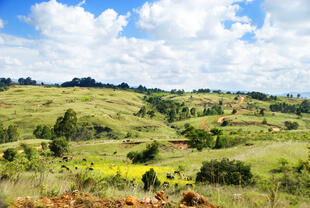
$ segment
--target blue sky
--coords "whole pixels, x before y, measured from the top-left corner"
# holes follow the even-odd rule
[[[30,13],[30,9],[33,4],[43,2],[47,0],[0,0],[0,18],[4,20],[7,25],[2,31],[8,34],[17,35],[17,36],[37,38],[40,36],[33,27],[19,20],[18,16],[21,15],[25,16]],[[146,1],[146,0],[89,0],[81,7],[97,16],[101,14],[101,12],[107,9],[111,8],[120,14],[126,14],[127,12],[131,12],[132,16],[130,17],[130,21],[123,34],[128,37],[142,37],[144,38],[148,36],[136,29],[135,24],[135,20],[137,20],[137,15],[133,11],[133,9],[141,7]],[[79,4],[82,0],[59,0],[57,1],[69,5],[75,5]],[[153,2],[150,0],[147,2]]]
[[[31,6],[37,3],[43,2],[48,0],[0,0],[0,17],[7,25],[2,31],[2,32],[13,35],[24,37],[39,38],[39,33],[31,26],[22,21],[18,18],[19,14],[25,16],[30,13]],[[151,38],[146,34],[137,29],[135,23],[138,19],[138,15],[134,11],[134,9],[139,8],[146,2],[154,2],[154,0],[99,0],[88,0],[82,6],[85,10],[90,12],[97,16],[103,11],[110,8],[114,9],[117,13],[125,15],[127,12],[131,12],[129,23],[122,33],[125,37],[147,38]],[[254,24],[260,28],[263,24],[265,16],[265,13],[263,9],[263,0],[256,0],[252,2],[239,2],[237,3],[241,8],[237,15],[242,16],[247,16],[252,19]],[[82,0],[59,0],[57,1],[69,5],[78,5]],[[247,40],[252,41],[252,34],[246,34],[243,39]],[[232,23],[230,22],[223,22],[228,27],[230,27]]]
[[[148,87],[159,87],[165,89],[181,89],[190,90],[200,88],[206,88],[228,90],[252,90],[270,93],[297,92],[309,91],[310,67],[310,0],[191,0],[85,0],[82,5],[82,0],[0,0],[0,77],[9,77],[16,78],[30,76],[35,79],[50,82],[60,82],[70,80],[75,77],[91,76],[102,82],[117,83],[126,82],[133,86],[142,84]]]

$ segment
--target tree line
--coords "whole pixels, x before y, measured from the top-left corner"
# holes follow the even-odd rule
[[[308,100],[304,100],[302,103],[298,104],[289,104],[284,102],[280,103],[271,104],[270,107],[269,107],[272,112],[291,113],[294,113],[300,116],[302,112],[303,113],[310,113],[310,101]]]

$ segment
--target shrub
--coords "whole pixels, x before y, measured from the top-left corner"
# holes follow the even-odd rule
[[[16,149],[10,148],[8,148],[8,149],[4,151],[3,156],[4,159],[10,162],[14,160],[17,154],[17,153]]]
[[[23,149],[27,159],[30,161],[34,159],[38,156],[38,153],[36,149],[26,144],[21,144],[21,146]]]
[[[48,143],[46,142],[41,142],[41,146],[42,150],[46,150],[48,146]]]
[[[13,142],[18,140],[19,138],[19,133],[17,127],[18,126],[13,125],[9,125],[8,129],[7,130],[8,138],[9,142]]]
[[[297,122],[295,122],[285,121],[284,123],[287,129],[290,130],[294,130],[298,129],[299,125]]]
[[[190,139],[189,144],[190,147],[193,148],[197,148],[198,150],[202,150],[203,148],[210,147],[210,149],[213,145],[213,137],[207,132],[201,129],[196,129],[192,127],[190,127],[185,130],[185,136]]]
[[[220,161],[214,160],[209,161],[211,162],[203,162],[203,166],[201,167],[200,172],[197,173],[196,182],[206,182],[212,184],[238,185],[247,185],[251,183],[251,180],[253,176],[251,172],[250,167],[249,165],[245,165],[244,162],[240,161],[232,160],[231,162],[229,159],[225,158]]]
[[[141,152],[129,152],[127,155],[128,158],[134,163],[143,163],[148,161],[151,160],[155,159],[159,152],[159,143],[155,141],[151,144],[148,144],[146,148],[146,149]]]
[[[228,124],[230,123],[226,120],[224,120],[221,125],[223,127],[230,125]]]
[[[236,114],[237,112],[237,110],[235,109],[233,109],[232,114]]]
[[[150,190],[151,186],[152,187],[155,189],[159,187],[161,183],[160,182],[157,177],[156,173],[152,167],[150,170],[145,173],[142,177],[142,181],[144,184],[144,190],[146,191]]]
[[[268,123],[265,117],[262,122],[262,124],[266,125]]]
[[[52,151],[55,157],[59,157],[63,155],[64,153],[68,152],[69,145],[65,138],[58,138],[54,139],[49,145],[49,149],[50,147],[51,153]]]
[[[214,148],[216,149],[227,148],[235,146],[246,142],[246,139],[241,137],[232,136],[228,136],[218,135],[216,141]]]
[[[51,139],[55,137],[53,129],[52,129],[45,125],[44,126],[40,125],[38,125],[34,131],[33,133],[36,138],[45,139]]]

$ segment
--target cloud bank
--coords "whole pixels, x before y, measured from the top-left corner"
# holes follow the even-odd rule
[[[112,9],[105,10],[97,17],[83,8],[84,1],[77,5],[71,6],[60,3],[55,0],[32,5],[30,14],[26,16],[18,16],[22,21],[33,26],[42,37],[34,40],[12,36],[5,34],[0,34],[0,76],[12,77],[31,76],[36,79],[53,82],[70,80],[74,77],[92,76],[99,81],[117,83],[125,81],[134,86],[140,84],[150,87],[158,87],[166,89],[181,88],[188,90],[196,88],[205,88],[235,90],[256,90],[273,93],[278,93],[288,91],[309,91],[310,67],[310,4],[308,0],[265,0],[263,7],[266,13],[264,25],[259,29],[248,16],[239,16],[237,12],[242,9],[238,3],[250,1],[244,0],[192,0],[159,0],[152,3],[146,3],[133,11],[140,17],[136,23],[137,28],[150,36],[150,39],[128,38],[122,35],[122,31],[126,28],[130,14],[119,14]],[[246,34],[251,34],[255,41],[248,41],[243,38]],[[0,28],[4,27],[2,21],[0,21]]]

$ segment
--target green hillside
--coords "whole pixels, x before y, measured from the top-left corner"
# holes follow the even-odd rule
[[[0,156],[9,148],[17,148],[17,159],[12,162],[0,158],[0,197],[11,203],[18,197],[60,196],[64,192],[78,189],[98,196],[123,197],[134,195],[142,199],[146,195],[153,195],[143,190],[142,175],[151,168],[155,170],[161,184],[168,180],[171,186],[164,189],[174,201],[180,193],[188,188],[186,184],[193,185],[192,189],[208,197],[212,203],[225,207],[270,207],[270,190],[277,184],[274,180],[283,182],[283,177],[287,177],[289,189],[285,186],[277,187],[277,207],[309,207],[310,201],[306,184],[309,180],[309,173],[299,169],[303,161],[307,161],[310,138],[310,113],[297,114],[291,113],[271,112],[269,105],[282,102],[299,106],[305,99],[279,97],[275,100],[257,100],[246,94],[196,93],[173,94],[166,92],[146,94],[138,93],[131,89],[125,90],[100,88],[66,88],[35,86],[14,86],[0,93],[0,124],[5,128],[11,125],[16,125],[19,133],[19,141],[0,144]],[[99,134],[91,139],[70,140],[69,152],[64,155],[71,159],[64,161],[60,158],[54,157],[48,149],[44,149],[41,143],[51,141],[36,138],[33,133],[37,125],[46,125],[53,128],[58,117],[63,116],[67,109],[73,109],[77,115],[78,125],[87,124],[88,128],[94,133],[93,127],[108,128],[110,133]],[[241,161],[250,166],[255,183],[247,186],[222,184],[195,184],[195,179],[204,161],[223,158]],[[202,149],[190,148],[190,136],[186,133],[189,129],[200,129],[211,135],[213,145]],[[131,152],[141,152],[156,140],[159,144],[159,153],[155,158],[145,162],[134,164],[126,155]],[[225,148],[216,148],[216,141],[220,136],[236,142]],[[32,160],[28,161],[25,146],[36,147],[32,151],[40,153]],[[298,122],[298,130],[286,130],[285,121]],[[181,171],[182,175],[176,175],[174,180],[167,179],[166,174]],[[223,135],[217,136],[210,133],[213,128],[223,130]],[[242,194],[242,200],[234,201],[233,194]],[[216,106],[224,111],[217,114],[213,110]],[[104,190],[97,188],[104,182]],[[169,121],[174,110],[174,121]],[[114,182],[116,176],[121,178],[119,182]],[[205,115],[208,108],[212,113]],[[136,188],[131,187],[132,183],[137,184]],[[223,126],[223,121],[227,121],[227,125]]]

